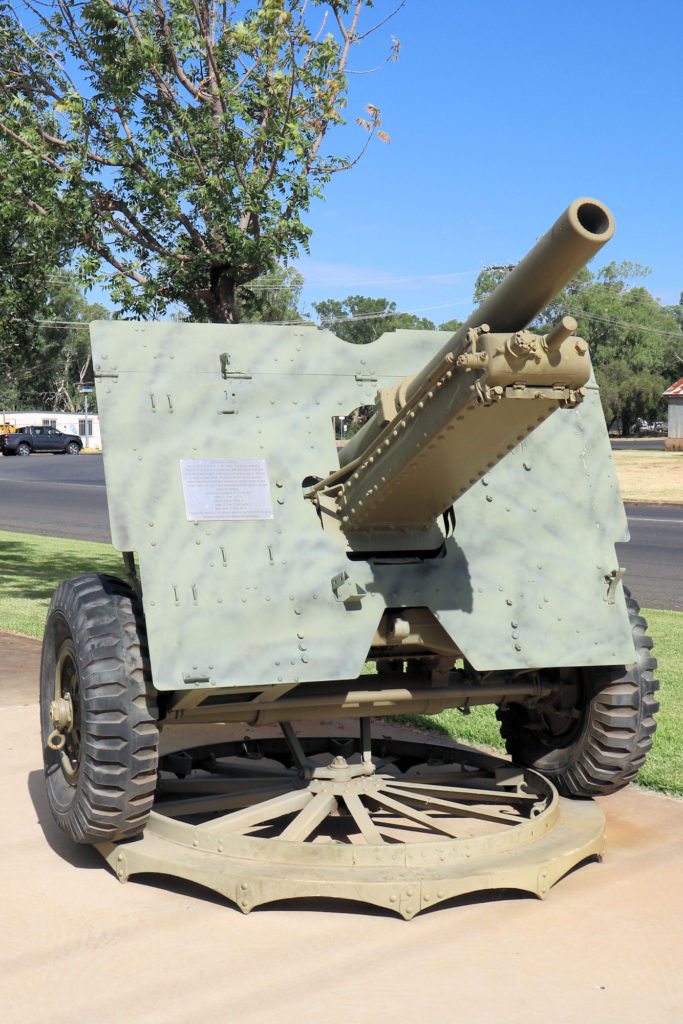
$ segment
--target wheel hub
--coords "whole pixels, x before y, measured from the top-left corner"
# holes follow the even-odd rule
[[[61,769],[70,785],[75,785],[78,777],[81,753],[80,687],[77,657],[73,641],[69,639],[63,642],[59,651],[55,671],[55,695],[49,706],[49,718],[53,729],[47,739],[47,746],[51,749],[59,752]]]
[[[355,779],[374,775],[377,767],[371,762],[367,761],[351,764],[341,755],[336,755],[328,765],[314,768],[305,776],[315,780],[329,780],[333,789],[336,784],[346,783]]]
[[[71,694],[67,694],[63,697],[58,697],[50,703],[49,714],[51,723],[56,731],[61,733],[71,730],[74,722],[73,705]]]

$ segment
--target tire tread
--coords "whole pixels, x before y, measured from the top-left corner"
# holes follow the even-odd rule
[[[633,664],[620,668],[616,666],[583,670],[592,685],[592,693],[584,711],[584,726],[578,739],[569,748],[553,747],[542,735],[543,729],[538,712],[527,706],[513,703],[499,707],[497,714],[507,751],[516,762],[534,768],[549,777],[562,795],[584,797],[608,794],[621,789],[635,778],[651,748],[656,725],[654,716],[660,707],[655,695],[660,685],[653,673],[658,663],[650,654],[652,640],[646,633],[647,623],[625,587],[627,607],[633,635],[636,658]]]
[[[81,693],[81,762],[76,786],[70,785],[44,742],[45,762],[48,797],[57,822],[75,841],[90,843],[130,838],[142,832],[153,803],[158,765],[158,737],[156,696],[151,680],[142,610],[132,590],[122,581],[107,575],[90,574],[63,581],[54,593],[48,614],[41,671],[41,702],[49,704],[50,687],[54,688],[54,674],[50,675],[62,638],[71,634],[78,657]]]

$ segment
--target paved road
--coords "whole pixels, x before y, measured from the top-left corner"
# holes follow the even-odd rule
[[[642,438],[644,439],[635,438],[611,439],[611,446],[613,450],[638,450],[642,451],[647,450],[665,450],[665,437]]]
[[[618,545],[620,564],[627,569],[627,583],[637,601],[645,607],[683,611],[683,506],[648,506],[627,504],[626,508],[631,536],[630,544]]]
[[[24,458],[0,458],[0,529],[76,539],[110,542],[110,535],[102,455],[82,455],[75,457],[47,455]],[[683,507],[627,505],[632,542],[619,548],[620,563],[627,569],[627,580],[634,596],[642,606],[683,611]]]
[[[102,455],[87,454],[75,457],[46,455],[39,456],[0,458],[0,529],[49,536],[107,543],[111,542]]]

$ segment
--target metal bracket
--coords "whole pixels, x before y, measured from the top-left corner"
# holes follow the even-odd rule
[[[608,586],[607,594],[605,595],[604,599],[607,603],[612,605],[615,604],[615,594],[617,586],[625,574],[625,568],[620,567],[603,576]]]
[[[230,363],[230,357],[229,353],[225,352],[219,355],[220,367],[221,375],[223,379],[252,379],[252,375],[241,371],[233,370],[227,370]]]
[[[331,583],[332,589],[336,600],[348,606],[359,604],[367,594],[364,588],[358,584],[352,579],[347,571],[343,570],[332,578]]]

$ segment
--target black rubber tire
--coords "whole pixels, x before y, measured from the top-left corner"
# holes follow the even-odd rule
[[[42,739],[48,801],[56,822],[75,841],[85,843],[120,840],[138,835],[145,827],[153,803],[158,767],[158,739],[156,695],[151,682],[145,627],[141,607],[130,586],[113,577],[93,573],[66,580],[55,590],[48,613],[42,649],[40,694]],[[73,691],[74,725],[64,752],[50,748],[47,741],[54,728],[50,718],[50,706],[54,698]]]
[[[17,447],[14,453],[19,456],[27,456],[31,454],[31,448],[29,444],[25,442],[21,442]]]
[[[81,447],[79,443],[74,441],[71,441],[67,443],[65,451],[69,455],[77,455],[81,452]]]
[[[571,728],[562,736],[552,733],[542,706],[512,703],[498,707],[497,714],[506,748],[515,763],[532,768],[546,776],[563,796],[588,797],[612,793],[622,788],[635,778],[651,747],[656,725],[654,715],[660,707],[654,695],[660,686],[653,674],[658,662],[651,655],[652,641],[646,633],[647,622],[639,613],[639,607],[624,588],[637,659],[632,665],[579,668],[573,670],[579,698],[578,714]]]

